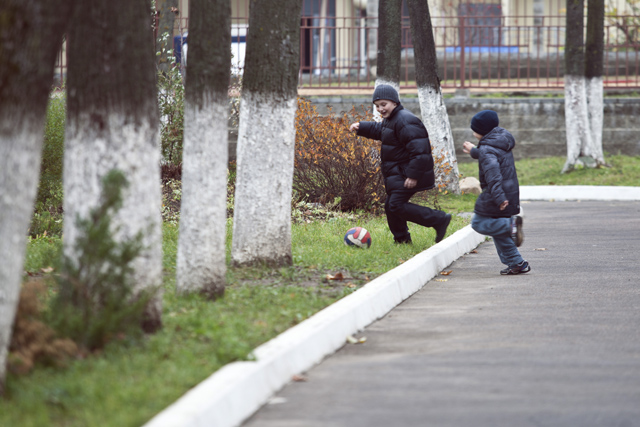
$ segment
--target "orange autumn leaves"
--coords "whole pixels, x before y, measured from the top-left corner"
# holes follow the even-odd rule
[[[298,108],[296,118],[296,141],[294,183],[294,197],[298,200],[335,206],[338,210],[349,211],[361,209],[372,211],[380,207],[385,195],[380,169],[379,152],[379,142],[357,136],[348,130],[351,123],[359,121],[372,120],[372,111],[365,111],[363,106],[359,112],[355,107],[350,111],[337,116],[330,110],[329,115],[321,116],[310,102],[301,98],[298,102]]]
[[[373,120],[372,109],[361,106],[338,115],[329,108],[329,115],[320,115],[310,101],[299,97],[295,123],[296,129],[295,165],[293,187],[295,200],[316,203],[344,211],[364,210],[368,212],[374,212],[381,208],[386,196],[382,176],[380,172],[380,142],[357,136],[349,130],[349,125],[355,122]],[[435,170],[439,176],[446,175],[454,169],[445,160],[445,156],[434,153]],[[438,190],[443,191],[446,186],[442,178],[437,178]]]

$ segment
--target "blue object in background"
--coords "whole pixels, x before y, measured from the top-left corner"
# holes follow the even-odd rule
[[[504,54],[517,53],[519,52],[519,46],[465,46],[465,53],[500,53]],[[448,47],[444,50],[449,53],[450,52],[460,53],[461,47]]]
[[[181,64],[182,52],[182,46],[184,42],[186,42],[187,38],[187,34],[182,35],[174,36],[173,41],[173,48],[175,60],[176,65],[177,64]]]

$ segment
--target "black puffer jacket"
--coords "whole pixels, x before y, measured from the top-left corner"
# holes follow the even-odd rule
[[[410,191],[420,191],[433,188],[435,184],[434,164],[427,130],[421,121],[409,111],[404,109],[402,105],[398,104],[389,117],[381,122],[360,122],[359,129],[357,135],[381,141],[381,167],[387,193],[392,191],[405,190],[404,183],[407,178],[417,179],[417,186]]]
[[[479,159],[479,176],[482,192],[477,199],[474,210],[478,215],[489,217],[509,217],[519,213],[519,186],[512,149],[515,145],[515,139],[505,128],[496,127],[479,141],[477,148],[473,148],[470,153],[474,159]],[[498,208],[506,199],[510,204],[502,211]]]

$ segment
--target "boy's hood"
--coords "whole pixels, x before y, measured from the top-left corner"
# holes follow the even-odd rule
[[[502,127],[496,127],[490,132],[486,135],[480,140],[478,145],[487,145],[504,151],[508,151],[512,150],[515,146],[515,140],[511,134]]]

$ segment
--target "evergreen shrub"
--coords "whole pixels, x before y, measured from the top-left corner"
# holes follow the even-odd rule
[[[50,322],[61,335],[73,339],[80,347],[91,351],[102,348],[110,341],[116,338],[141,336],[145,308],[153,295],[153,291],[136,291],[133,276],[134,270],[132,264],[143,248],[141,232],[129,240],[117,241],[114,237],[120,231],[111,225],[113,216],[122,206],[122,189],[129,184],[121,171],[113,170],[103,178],[103,188],[100,205],[93,209],[87,218],[78,218],[77,223],[80,233],[74,249],[77,258],[63,256],[63,273],[57,277],[58,288],[50,310],[51,318]]]

